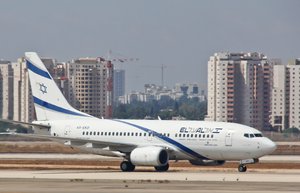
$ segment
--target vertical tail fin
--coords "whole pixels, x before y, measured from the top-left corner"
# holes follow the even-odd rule
[[[30,81],[33,98],[35,108],[36,112],[37,120],[41,121],[42,120],[50,120],[73,119],[83,117],[92,117],[85,113],[79,111],[73,108],[67,101],[58,87],[54,81],[52,77],[39,57],[36,52],[26,52],[25,55],[26,62],[29,73],[29,77]]]

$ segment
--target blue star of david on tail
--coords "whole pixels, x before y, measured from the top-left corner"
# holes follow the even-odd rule
[[[40,90],[43,94],[47,93],[47,87],[43,84],[45,83],[39,83],[40,89]]]

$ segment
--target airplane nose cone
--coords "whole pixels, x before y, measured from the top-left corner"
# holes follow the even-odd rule
[[[263,148],[265,152],[265,154],[270,154],[276,150],[277,146],[274,142],[269,139],[266,139],[263,144]]]

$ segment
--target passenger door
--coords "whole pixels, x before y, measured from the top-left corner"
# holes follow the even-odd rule
[[[232,139],[233,133],[230,131],[229,130],[226,134],[225,139],[225,146],[232,146]]]

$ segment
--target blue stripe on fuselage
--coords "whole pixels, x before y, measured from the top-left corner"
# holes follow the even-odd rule
[[[48,109],[62,113],[69,114],[69,115],[84,116],[88,117],[88,115],[83,114],[69,110],[55,105],[42,100],[34,96],[33,97],[34,103],[38,104],[39,105]]]
[[[152,130],[135,124],[121,120],[113,120],[115,121],[123,123],[129,125],[133,126],[148,133],[150,133],[159,138],[177,147],[184,152],[189,154],[190,155],[199,159],[210,159],[201,155],[187,147],[176,141],[166,136],[160,134],[155,131]]]
[[[48,72],[45,71],[37,67],[30,62],[31,61],[26,60],[26,64],[28,69],[37,74],[46,78],[51,79],[52,79]]]

